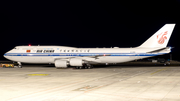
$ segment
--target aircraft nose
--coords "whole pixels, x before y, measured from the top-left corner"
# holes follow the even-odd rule
[[[9,52],[5,52],[7,53],[4,53],[3,57],[4,55],[4,58],[8,59],[9,55],[10,57]]]
[[[9,50],[11,51],[6,51],[8,52],[4,53],[4,56],[3,54],[4,58],[8,59],[9,60],[13,59],[12,58],[12,54],[10,54],[14,51],[13,50]]]
[[[7,58],[7,51],[3,56],[6,58]]]

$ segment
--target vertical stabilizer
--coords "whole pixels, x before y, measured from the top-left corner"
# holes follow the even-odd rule
[[[139,47],[151,48],[160,47],[161,48],[162,47],[166,47],[170,38],[171,35],[174,28],[175,24],[167,24],[165,25],[160,29],[153,35],[141,45]]]

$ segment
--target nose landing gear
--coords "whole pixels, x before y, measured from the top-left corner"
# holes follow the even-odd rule
[[[21,62],[16,62],[18,63],[18,67],[21,68],[22,68],[22,66]]]

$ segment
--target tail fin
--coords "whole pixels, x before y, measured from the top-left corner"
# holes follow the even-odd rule
[[[166,24],[153,35],[141,45],[139,47],[153,48],[156,47],[162,47],[162,48],[167,46],[169,40],[175,25],[176,24]]]

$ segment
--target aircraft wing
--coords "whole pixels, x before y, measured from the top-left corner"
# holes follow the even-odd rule
[[[80,56],[82,57],[86,57],[98,59],[98,57],[109,56],[112,54],[103,54],[101,55],[89,56]]]
[[[112,54],[99,54],[101,55],[88,56],[77,56],[79,57],[76,56],[63,58],[55,58],[55,60],[68,60],[74,58],[78,58],[83,60],[87,62],[91,62],[97,59],[99,59],[99,57],[110,56]]]

